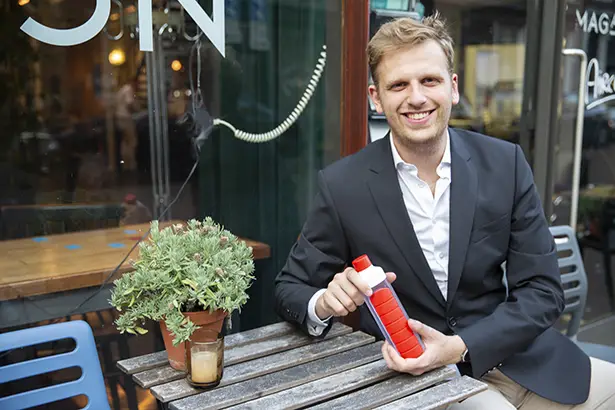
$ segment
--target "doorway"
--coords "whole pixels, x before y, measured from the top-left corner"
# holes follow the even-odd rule
[[[534,156],[535,171],[545,183],[539,186],[547,215],[553,225],[572,225],[576,230],[589,280],[588,308],[584,317],[586,323],[610,320],[615,312],[615,304],[612,265],[615,254],[615,155],[615,98],[612,74],[615,70],[615,1],[564,1],[554,2],[556,42],[556,50],[560,60],[551,73],[557,73],[543,99],[549,110],[544,117],[536,116],[537,127],[547,131],[536,144]],[[612,344],[615,340],[600,342]]]

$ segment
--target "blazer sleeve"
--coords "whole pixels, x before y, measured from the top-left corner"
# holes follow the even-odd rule
[[[298,324],[307,334],[307,309],[310,298],[320,289],[325,288],[336,273],[342,272],[346,265],[349,253],[347,241],[324,173],[321,170],[318,174],[318,184],[319,190],[299,237],[291,249],[290,253],[284,266],[275,279],[275,310],[284,320]],[[330,328],[331,320],[329,326],[319,337],[324,337]]]
[[[509,297],[506,302],[499,305],[493,313],[470,326],[458,331],[458,335],[465,341],[471,361],[473,376],[478,378],[514,354],[525,350],[537,336],[553,325],[564,309],[564,297],[554,240],[548,227],[541,203],[534,184],[532,172],[519,146],[516,146],[515,177],[515,191],[506,268],[509,288]]]

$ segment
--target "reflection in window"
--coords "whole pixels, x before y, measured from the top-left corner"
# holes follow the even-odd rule
[[[18,27],[30,16],[52,28],[73,28],[90,18],[95,1],[62,0],[51,2],[30,2],[20,7],[16,1],[2,9],[12,41],[2,41],[5,69],[0,70],[3,132],[0,165],[0,239],[8,242],[21,237],[45,245],[51,235],[147,224],[169,206],[189,174],[197,158],[201,161],[194,175],[165,218],[182,219],[210,216],[238,235],[268,244],[272,250],[272,258],[262,263],[263,285],[255,291],[254,326],[273,310],[262,306],[260,295],[268,295],[269,286],[298,233],[316,191],[316,172],[340,156],[339,121],[325,119],[325,113],[339,112],[339,89],[324,90],[325,78],[334,73],[326,70],[309,104],[293,126],[276,140],[263,144],[252,144],[235,139],[228,129],[216,128],[204,141],[199,156],[194,150],[195,129],[185,116],[199,110],[249,132],[260,133],[274,129],[294,110],[309,82],[327,39],[327,25],[340,25],[340,2],[287,0],[234,0],[225,2],[226,44],[225,59],[204,35],[195,54],[196,25],[177,1],[153,2],[155,52],[140,52],[136,0],[122,0],[120,9],[114,1],[106,29],[84,44],[67,47],[50,45],[28,38]],[[86,245],[77,242],[67,249],[75,254]],[[211,2],[202,2],[205,12],[211,14]],[[330,62],[340,58],[336,53],[328,55]],[[203,101],[196,108],[195,97]]]

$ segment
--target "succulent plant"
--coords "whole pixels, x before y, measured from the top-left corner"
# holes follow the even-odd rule
[[[174,346],[187,340],[198,327],[182,313],[206,310],[215,311],[220,309],[230,314],[235,310],[239,310],[248,300],[247,290],[254,279],[254,266],[252,248],[208,217],[201,221],[193,219],[184,224],[176,224],[160,230],[158,221],[152,221],[150,238],[139,244],[140,256],[133,264],[134,270],[115,280],[110,302],[120,313],[116,323],[118,330],[135,334],[143,334],[148,331],[142,326],[145,320],[164,320],[169,330],[174,336]]]

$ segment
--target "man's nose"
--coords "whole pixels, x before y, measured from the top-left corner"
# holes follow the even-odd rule
[[[414,107],[420,107],[426,103],[427,99],[423,92],[422,93],[421,87],[414,86],[414,87],[409,88],[408,93],[406,100],[408,104]]]

